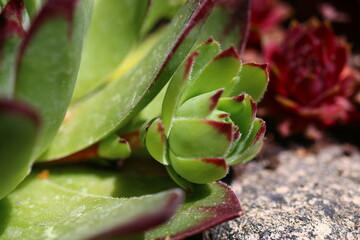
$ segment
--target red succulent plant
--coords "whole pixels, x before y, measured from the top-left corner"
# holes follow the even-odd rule
[[[294,133],[304,131],[305,135],[311,138],[317,138],[321,137],[320,129],[340,123],[346,123],[350,121],[356,110],[350,99],[352,92],[351,84],[353,77],[347,65],[347,61],[349,52],[349,45],[342,39],[336,37],[330,25],[316,21],[311,21],[306,24],[301,24],[295,23],[289,29],[280,45],[268,44],[264,49],[265,58],[271,65],[271,82],[269,90],[265,97],[266,106],[265,107],[265,114],[271,114],[278,117],[281,121],[279,128],[280,133],[284,136],[288,136]]]
[[[278,0],[251,0],[250,11],[251,9],[250,33],[248,42],[248,46],[253,48],[260,49],[261,45],[261,39],[263,35],[275,29],[277,29],[281,22],[287,19],[290,15],[291,11],[289,6]]]

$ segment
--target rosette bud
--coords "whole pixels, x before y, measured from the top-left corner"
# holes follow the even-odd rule
[[[188,187],[187,182],[202,184],[218,180],[225,176],[230,165],[250,160],[260,149],[265,131],[265,122],[255,117],[256,111],[256,101],[260,100],[267,86],[268,77],[265,65],[247,64],[242,64],[234,48],[230,48],[220,53],[220,48],[218,43],[211,39],[199,46],[178,71],[171,81],[164,98],[161,117],[154,120],[148,125],[145,137],[145,145],[152,156],[158,161],[166,166],[170,174],[177,183],[184,188]]]

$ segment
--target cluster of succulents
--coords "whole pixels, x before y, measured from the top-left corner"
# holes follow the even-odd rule
[[[268,81],[265,65],[242,64],[233,45],[240,49],[244,42],[247,0],[236,11],[242,17],[233,22],[234,11],[230,13],[212,0],[133,0],[129,1],[109,0],[1,0],[0,20],[0,239],[98,239],[129,236],[139,239],[162,239],[168,237],[180,239],[240,215],[241,209],[238,199],[228,186],[216,181],[226,175],[228,166],[250,160],[260,149],[265,130],[264,122],[256,117],[256,102],[261,99]],[[144,112],[147,106],[169,82],[159,118],[151,122],[145,134],[145,144],[151,155],[163,165],[148,157],[146,148],[142,148],[143,155],[131,154],[132,143],[122,136]],[[74,160],[80,157],[88,162],[75,166]],[[113,163],[129,157],[122,168]],[[178,185],[193,193],[187,196]],[[220,39],[206,41],[211,35]],[[236,27],[229,30],[229,24]],[[221,52],[220,46],[227,50]]]
[[[228,166],[245,162],[253,158],[260,150],[265,132],[265,122],[255,117],[256,113],[256,102],[260,100],[266,88],[268,80],[266,65],[248,64],[241,64],[240,58],[233,47],[221,52],[219,44],[212,39],[210,39],[197,48],[189,57],[171,81],[164,98],[161,117],[154,120],[146,127],[145,144],[150,153],[156,160],[165,165],[173,179],[186,189],[189,185],[185,181],[201,184],[219,180],[227,174]]]
[[[271,65],[271,75],[272,83],[270,86],[265,103],[266,113],[276,118],[281,122],[278,126],[279,131],[283,136],[287,136],[304,131],[307,136],[311,138],[320,138],[321,132],[317,130],[338,124],[351,122],[356,110],[350,98],[353,93],[352,85],[353,77],[347,63],[349,55],[350,45],[343,39],[336,37],[330,25],[316,21],[311,21],[304,24],[294,23],[288,30],[283,40],[279,45],[275,44],[270,44],[266,46],[264,50],[265,58]]]

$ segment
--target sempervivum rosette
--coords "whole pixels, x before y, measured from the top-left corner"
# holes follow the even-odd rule
[[[271,75],[272,83],[267,94],[266,103],[270,103],[267,110],[274,115],[281,118],[281,123],[279,126],[280,133],[285,136],[291,135],[292,133],[303,131],[310,137],[315,138],[321,136],[319,131],[311,131],[317,129],[333,125],[337,123],[345,123],[349,121],[354,109],[349,98],[352,92],[348,85],[352,79],[351,75],[347,74],[346,67],[349,48],[345,41],[336,37],[328,24],[313,21],[306,24],[294,24],[288,31],[281,45],[273,46],[267,46],[266,51],[266,60],[270,62],[272,67]]]
[[[218,180],[225,176],[228,170],[228,166],[247,161],[254,157],[261,147],[265,129],[264,121],[255,117],[256,111],[256,103],[262,96],[266,88],[268,79],[265,65],[249,64],[241,64],[239,57],[233,47],[220,53],[220,48],[218,43],[211,39],[199,47],[186,61],[172,80],[167,90],[163,104],[161,117],[154,120],[147,127],[145,143],[151,155],[158,161],[166,166],[169,173],[183,188],[187,181],[200,184]]]

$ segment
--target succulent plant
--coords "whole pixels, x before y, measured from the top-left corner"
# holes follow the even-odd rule
[[[220,48],[218,43],[211,39],[198,47],[189,57],[171,81],[164,98],[161,117],[154,120],[146,127],[145,144],[152,156],[158,161],[166,166],[171,176],[184,188],[188,187],[183,180],[200,184],[219,180],[227,174],[228,166],[247,161],[254,157],[260,149],[265,131],[265,122],[255,117],[256,111],[256,101],[260,100],[266,88],[268,79],[265,65],[247,64],[241,64],[239,57],[233,47],[220,53]]]
[[[261,50],[261,44],[265,34],[278,28],[280,24],[290,16],[291,10],[289,6],[283,2],[279,0],[252,0],[250,6],[251,13],[250,28],[250,33],[248,41],[248,47],[255,48]]]
[[[118,162],[131,154],[132,143],[121,136],[146,108],[172,77],[171,87],[180,83],[177,76],[184,76],[182,64],[192,50],[194,45],[207,39],[212,35],[219,38],[221,45],[227,48],[233,44],[239,47],[244,41],[244,30],[247,8],[239,8],[237,13],[243,17],[234,22],[228,12],[211,0],[133,0],[129,1],[109,0],[1,0],[0,20],[0,239],[100,239],[118,237],[132,237],[136,239],[181,239],[232,218],[239,216],[241,209],[238,199],[228,186],[220,182],[192,185],[192,195],[186,195],[169,176],[163,166],[147,156],[146,148],[140,150],[143,155],[132,153],[131,158]],[[209,88],[203,82],[198,85],[200,91],[218,93],[224,91],[213,112],[220,111],[221,101],[230,114],[242,105],[234,100],[242,100],[248,121],[240,124],[230,117],[217,119],[220,125],[232,125],[234,129],[234,147],[238,128],[243,125],[262,121],[253,119],[251,97],[257,101],[263,91],[267,81],[264,69],[256,65],[246,64],[241,65],[235,50],[231,48],[213,60],[220,52],[218,42],[210,41],[198,48],[199,56],[191,55],[188,76],[195,73],[219,75],[219,67],[226,82],[237,84],[236,88],[216,84]],[[251,135],[243,133],[236,140],[251,144]],[[166,96],[164,107],[169,107],[176,98]],[[79,156],[88,162],[77,165],[72,161]],[[176,107],[176,113],[186,106],[192,98]],[[241,160],[247,160],[257,148],[244,154]],[[173,114],[161,115],[173,123]],[[182,91],[173,90],[174,95],[183,96]],[[251,79],[250,74],[254,81],[238,81],[238,79]],[[241,94],[239,90],[244,91],[242,97],[229,97]],[[203,152],[211,150],[205,143]],[[229,24],[236,27],[225,31]],[[215,122],[210,116],[202,118]]]
[[[352,77],[347,70],[347,60],[349,52],[349,46],[344,39],[337,38],[329,24],[316,21],[311,21],[305,24],[294,23],[288,30],[285,37],[280,45],[269,44],[265,50],[265,59],[271,63],[271,75],[272,83],[266,96],[266,111],[280,120],[279,130],[282,135],[286,136],[303,131],[310,137],[315,138],[321,136],[318,130],[336,124],[350,121],[354,108],[349,98],[352,93],[349,83],[352,81]]]

